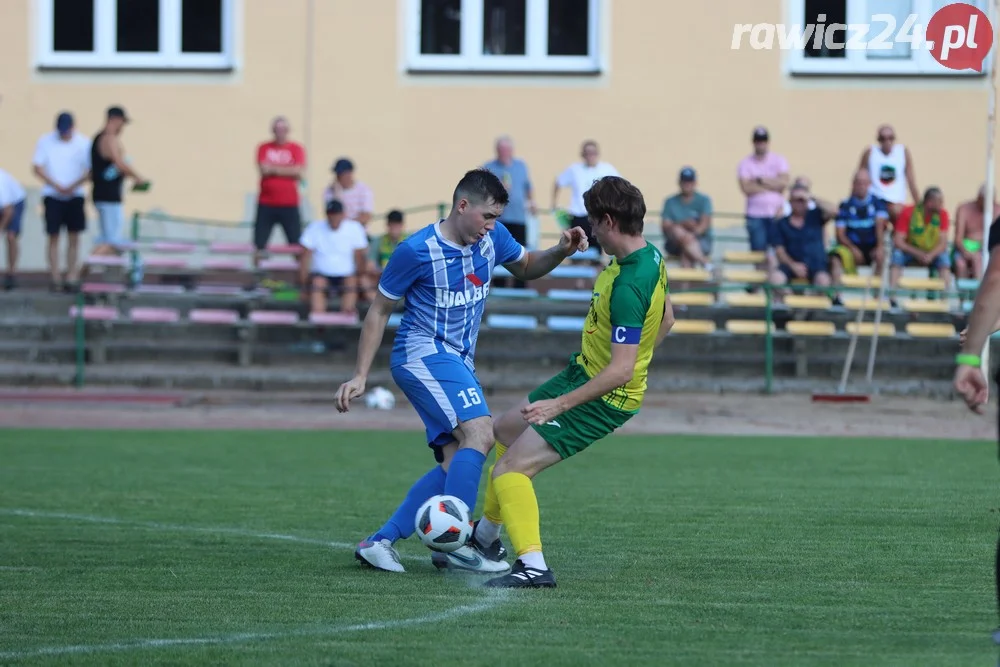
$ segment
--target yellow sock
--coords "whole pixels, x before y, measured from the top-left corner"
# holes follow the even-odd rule
[[[492,523],[498,525],[502,525],[502,517],[499,503],[493,480],[493,473],[496,462],[487,470],[487,482],[484,503],[484,516]],[[495,461],[500,459],[506,450],[506,446],[497,441],[495,444],[496,457]]]
[[[520,473],[511,472],[500,476],[494,481],[503,519],[512,544],[518,556],[531,552],[541,552],[540,523],[538,504],[531,479]]]

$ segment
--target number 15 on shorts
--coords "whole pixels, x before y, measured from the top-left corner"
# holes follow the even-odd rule
[[[470,387],[457,393],[462,402],[462,408],[467,409],[473,406],[479,405],[483,402],[478,390],[474,387]]]

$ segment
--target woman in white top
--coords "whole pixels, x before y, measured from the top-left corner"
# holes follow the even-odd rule
[[[889,125],[882,125],[877,132],[877,143],[866,148],[860,161],[860,168],[867,169],[871,176],[871,194],[887,202],[887,207],[891,218],[894,222],[907,201],[907,188],[914,202],[922,201],[916,182],[912,157],[908,148],[901,144],[897,144],[894,129]]]
[[[566,211],[571,218],[568,228],[581,227],[587,234],[591,248],[601,252],[601,248],[591,229],[583,199],[584,193],[598,180],[607,176],[620,176],[615,167],[608,163],[599,160],[599,148],[595,141],[589,140],[583,143],[581,153],[583,161],[573,163],[556,178],[552,200],[552,210],[556,212],[559,192],[562,188],[569,187],[571,191],[571,199]]]

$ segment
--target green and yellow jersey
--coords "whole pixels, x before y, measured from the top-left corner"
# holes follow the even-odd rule
[[[409,236],[405,233],[398,239],[394,241],[388,233],[378,237],[371,242],[369,246],[369,256],[379,269],[384,269],[390,257],[400,243]]]
[[[647,372],[662,319],[667,291],[667,273],[661,253],[648,241],[646,246],[619,261],[615,259],[600,273],[594,286],[590,308],[583,330],[581,352],[575,359],[591,379],[610,364],[612,343],[639,345],[633,377],[629,382],[602,397],[603,401],[615,409],[632,413],[639,411],[647,385]]]

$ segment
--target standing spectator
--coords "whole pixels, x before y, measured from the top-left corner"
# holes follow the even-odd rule
[[[750,248],[754,251],[764,251],[768,249],[773,227],[775,223],[774,214],[783,204],[782,194],[789,184],[789,164],[784,157],[769,150],[769,132],[765,127],[759,126],[754,129],[752,137],[754,152],[742,160],[738,166],[738,179],[742,192],[746,195],[745,218]],[[768,264],[757,265],[759,269],[764,269]]]
[[[311,312],[318,313],[326,312],[328,294],[331,289],[340,291],[341,312],[356,314],[359,279],[367,267],[366,256],[369,243],[363,226],[357,221],[346,219],[342,203],[335,199],[326,203],[326,219],[314,221],[308,225],[302,236],[301,243],[304,251],[300,258],[300,283],[309,288]]]
[[[666,199],[662,213],[662,228],[665,239],[665,253],[669,256],[679,256],[684,267],[698,266],[711,270],[712,237],[711,230],[711,222],[713,210],[710,197],[697,191],[696,171],[690,167],[684,167],[679,173],[679,182],[680,192]]]
[[[505,135],[497,139],[495,146],[496,158],[484,164],[484,168],[491,172],[499,178],[509,193],[509,201],[500,219],[518,243],[527,247],[527,217],[536,215],[537,210],[533,198],[533,190],[527,165],[524,161],[514,157],[514,148],[513,141],[509,136]],[[525,283],[512,277],[509,284],[514,287],[523,288]]]
[[[886,202],[890,218],[893,222],[897,220],[906,202],[907,188],[915,203],[921,200],[916,180],[912,157],[908,148],[896,142],[895,130],[889,125],[883,125],[877,129],[877,143],[867,147],[862,155],[859,167],[868,171],[872,181],[872,194]]]
[[[982,253],[984,238],[985,183],[980,188],[975,200],[962,203],[956,210],[956,220],[952,260],[956,278],[968,278],[979,280],[982,274]],[[1000,211],[1000,203],[994,203],[994,211]]]
[[[16,287],[16,269],[18,258],[18,237],[21,231],[21,225],[25,203],[25,192],[20,183],[4,170],[0,170],[0,234],[6,237],[7,255],[7,271],[4,281],[4,289],[10,291]]]
[[[134,181],[134,190],[147,189],[149,184],[130,165],[131,160],[127,159],[121,140],[121,133],[130,119],[122,107],[110,107],[107,112],[106,126],[94,137],[91,152],[91,160],[93,171],[92,199],[98,214],[100,233],[96,244],[117,248],[124,244],[125,217],[123,203],[123,183],[126,176]]]
[[[345,216],[349,219],[357,221],[366,228],[372,217],[374,210],[374,197],[373,192],[369,186],[355,179],[353,162],[346,158],[339,158],[333,166],[334,180],[324,193],[324,198],[326,202],[336,199],[343,203]]]
[[[567,187],[571,189],[571,197],[567,212],[571,218],[568,228],[581,227],[587,234],[590,246],[599,252],[603,252],[592,230],[583,200],[584,193],[590,189],[594,182],[606,176],[621,176],[611,163],[600,161],[599,145],[593,140],[588,140],[583,143],[581,151],[582,162],[575,162],[565,169],[558,177],[555,182],[552,199],[552,211],[556,210],[560,190]]]
[[[928,188],[919,204],[906,206],[901,211],[895,225],[895,249],[892,256],[891,287],[896,289],[904,267],[915,265],[936,269],[947,288],[951,265],[947,250],[948,240],[949,216],[944,207],[942,191],[936,187]]]
[[[91,141],[74,130],[74,119],[69,112],[61,112],[57,118],[55,131],[42,135],[37,142],[33,158],[33,172],[43,183],[41,194],[43,199],[46,233],[48,238],[47,251],[47,260],[50,273],[50,290],[71,289],[79,277],[78,251],[80,233],[86,229],[86,217],[84,207],[84,185],[91,177]],[[64,227],[67,232],[66,271],[62,275],[59,265],[59,235]]]
[[[866,169],[859,169],[853,180],[851,196],[840,204],[836,222],[836,236],[837,244],[830,252],[831,269],[834,285],[841,286],[843,274],[856,274],[858,266],[873,265],[875,274],[881,276],[886,256],[884,245],[885,229],[889,218],[885,202],[870,193],[871,179]],[[835,305],[843,305],[838,294],[834,300]]]
[[[288,244],[297,244],[302,231],[298,185],[306,166],[306,152],[300,144],[287,140],[291,128],[286,118],[279,116],[272,123],[273,140],[257,146],[256,160],[260,176],[260,184],[254,230],[254,243],[257,251],[254,258],[255,267],[258,264],[269,242],[272,230],[276,223],[281,226]]]
[[[774,222],[771,243],[774,247],[778,267],[771,275],[771,284],[782,285],[802,278],[817,287],[829,287],[831,283],[828,267],[828,259],[825,247],[824,230],[825,224],[837,214],[822,201],[817,201],[817,209],[808,209],[810,194],[803,186],[796,186],[790,193],[792,214]]]

